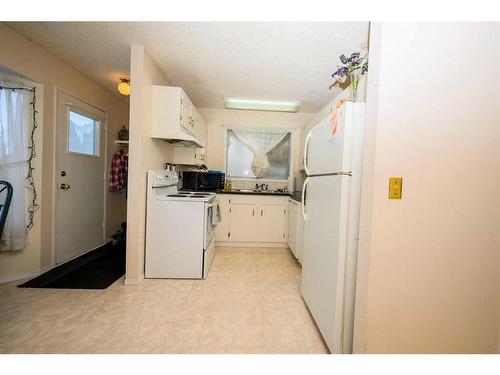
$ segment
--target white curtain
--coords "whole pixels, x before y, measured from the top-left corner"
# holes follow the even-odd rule
[[[251,168],[257,178],[263,177],[269,168],[270,166],[267,154],[277,146],[289,132],[289,130],[272,128],[231,128],[236,137],[250,149],[254,155]]]
[[[20,250],[26,248],[26,198],[25,179],[27,175],[28,135],[31,124],[31,115],[30,102],[33,95],[31,91],[22,90],[0,89],[0,180],[9,181],[13,188],[13,197],[0,243],[0,251],[7,251]]]

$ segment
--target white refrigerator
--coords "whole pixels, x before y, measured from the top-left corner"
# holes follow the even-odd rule
[[[348,102],[341,107],[337,117],[337,125],[335,131],[329,116],[318,123],[307,135],[304,152],[304,166],[307,176],[303,188],[302,211],[304,218],[304,249],[303,253],[301,291],[305,301],[331,353],[352,353],[352,345],[359,216],[365,104]]]

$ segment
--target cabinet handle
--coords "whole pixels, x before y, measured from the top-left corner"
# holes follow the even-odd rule
[[[255,210],[251,211],[253,212],[253,216],[255,216]]]
[[[261,216],[263,216],[263,210],[261,210]]]
[[[181,96],[180,101],[180,122],[182,122],[183,116],[182,118],[183,105],[183,101]]]

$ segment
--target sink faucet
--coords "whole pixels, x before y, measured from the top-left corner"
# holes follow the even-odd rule
[[[263,183],[261,184],[256,183],[255,185],[255,189],[258,190],[268,190],[268,185]]]

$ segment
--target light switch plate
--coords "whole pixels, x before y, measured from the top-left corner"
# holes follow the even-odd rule
[[[391,199],[401,199],[402,195],[402,177],[390,177],[389,180],[389,187],[388,198]]]

